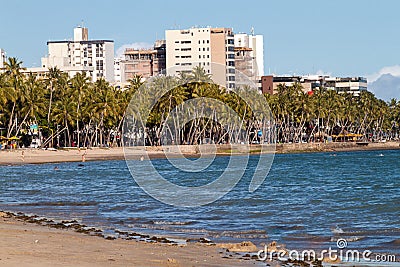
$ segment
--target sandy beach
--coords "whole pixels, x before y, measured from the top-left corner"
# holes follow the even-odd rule
[[[70,229],[62,230],[34,224],[19,220],[4,213],[0,212],[0,266],[147,266],[166,266],[170,267],[177,266],[257,266],[255,261],[223,257],[224,255],[218,247],[197,243],[192,243],[182,246],[158,243],[148,243],[139,241],[118,239],[114,240],[107,240],[101,237],[91,236],[76,232]]]
[[[125,159],[123,147],[116,148],[64,149],[53,150],[29,149],[4,150],[0,151],[0,165],[38,164],[43,163],[74,162],[100,160],[121,160]],[[354,151],[377,150],[400,149],[399,142],[388,142],[384,143],[371,143],[367,146],[360,146],[354,143],[318,143],[296,144],[276,144],[276,154],[311,152],[335,152]],[[248,152],[255,154],[261,152],[261,145],[254,145],[244,148],[241,146],[219,145],[217,148],[217,155],[244,154]],[[151,158],[166,158],[162,147],[146,147],[146,153]],[[180,146],[181,153],[185,156],[195,156],[199,155],[199,151],[198,146],[189,146]],[[130,159],[140,159],[144,152],[141,148],[136,151],[130,149]],[[273,147],[267,147],[267,153],[273,152]]]

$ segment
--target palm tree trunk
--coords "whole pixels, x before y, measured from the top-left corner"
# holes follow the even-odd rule
[[[15,110],[16,102],[14,102],[13,105],[10,117],[8,129],[7,134],[7,138],[9,138],[11,134],[11,132],[13,128],[12,125],[13,127],[13,119]]]

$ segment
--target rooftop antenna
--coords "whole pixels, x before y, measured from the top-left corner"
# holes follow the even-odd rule
[[[255,36],[254,35],[254,27],[251,27],[251,35]]]
[[[81,27],[84,28],[84,20],[82,18],[81,23]]]

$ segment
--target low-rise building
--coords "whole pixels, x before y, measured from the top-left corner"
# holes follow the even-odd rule
[[[367,90],[367,79],[362,77],[349,77],[345,78],[315,75],[301,76],[274,76],[270,75],[268,76],[262,76],[261,79],[262,89],[262,93],[274,94],[278,92],[277,91],[279,85],[291,86],[297,83],[301,85],[304,93],[310,93],[315,90],[321,88],[325,88],[329,90],[335,90],[339,93],[345,93],[343,92],[351,93],[358,96],[360,92]]]
[[[351,93],[358,96],[361,91],[366,91],[367,89],[367,79],[363,77],[346,77],[342,78],[338,77],[334,77],[330,78],[326,78],[324,87],[328,89],[333,89],[340,93],[345,93],[343,92]]]
[[[140,75],[143,79],[147,79],[151,77],[156,76],[162,73],[166,68],[166,44],[165,40],[159,40],[155,42],[153,49],[141,49],[127,48],[124,53],[124,57],[119,63],[120,66],[121,80],[122,83],[126,82],[131,79],[136,75]]]

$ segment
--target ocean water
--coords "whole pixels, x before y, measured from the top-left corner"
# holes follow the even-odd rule
[[[322,249],[335,248],[337,239],[346,238],[349,249],[368,249],[376,253],[389,253],[400,255],[400,151],[368,151],[364,152],[316,153],[277,155],[266,179],[260,188],[252,193],[248,192],[248,187],[259,156],[251,156],[243,178],[232,191],[216,202],[196,208],[179,208],[164,204],[150,197],[134,182],[124,161],[108,161],[86,162],[83,167],[76,163],[64,163],[0,167],[0,210],[34,214],[55,220],[75,219],[84,224],[98,227],[109,233],[117,229],[139,233],[184,238],[209,238],[214,241],[237,241],[250,240],[258,245],[276,240],[292,249]],[[227,165],[228,157],[217,157],[211,166],[201,173],[188,173],[177,170],[165,159],[154,159],[153,164],[157,170],[170,180],[178,184],[193,186],[206,183],[219,176]],[[137,168],[141,168],[142,161],[137,161]]]

